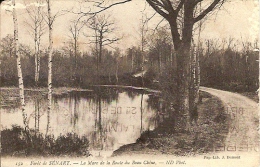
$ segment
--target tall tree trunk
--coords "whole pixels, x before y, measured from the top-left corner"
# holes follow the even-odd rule
[[[176,98],[177,106],[177,110],[175,114],[175,121],[174,119],[175,125],[175,129],[178,131],[190,131],[190,127],[191,127],[190,123],[191,119],[190,114],[190,100],[189,102],[190,96],[190,90],[189,86],[190,76],[190,52],[192,37],[193,27],[194,23],[193,14],[194,4],[192,4],[188,1],[186,0],[184,3],[184,22],[182,32],[182,37],[180,40],[180,36],[178,32],[178,28],[177,23],[175,18],[171,18],[173,19],[169,21],[171,29],[173,43],[176,51],[176,56],[177,68],[176,66],[177,74],[177,100]]]
[[[47,0],[48,12],[48,17],[49,21],[48,25],[49,29],[49,39],[48,56],[48,104],[47,123],[46,135],[47,135],[49,127],[50,117],[50,113],[52,109],[52,62],[53,44],[53,28],[52,30],[53,22],[51,12],[50,4],[50,0]]]
[[[197,48],[196,57],[196,68],[195,66],[196,71],[195,76],[196,74],[195,78],[196,76],[196,90],[197,92],[196,97],[198,100],[198,104],[199,102],[200,96],[199,92],[200,84],[200,58],[199,60],[200,56],[200,51],[199,53],[200,49],[200,43]]]
[[[197,67],[196,68],[197,72],[196,70],[197,87],[197,95],[198,103],[202,102],[202,100],[199,93],[200,83],[200,61],[201,45],[200,38],[201,38],[202,22],[201,20],[199,23],[199,27],[198,42],[196,56],[196,62],[197,60],[196,65]],[[202,7],[200,2],[199,11],[200,9],[200,13],[202,9],[201,9]]]
[[[192,49],[191,55],[190,72],[191,73],[190,80],[190,92],[189,99],[190,105],[189,103],[190,110],[190,114],[191,120],[189,121],[193,120],[193,117],[195,120],[195,115],[196,109],[198,102],[198,83],[198,71],[197,49],[195,45],[194,45]]]
[[[15,0],[12,0],[12,4],[14,7],[12,12],[13,16],[14,28],[14,52],[16,57],[17,63],[18,80],[19,86],[19,95],[21,107],[23,117],[23,121],[25,128],[26,131],[29,131],[29,127],[27,121],[27,114],[25,112],[25,106],[24,87],[22,71],[21,65],[21,61],[19,49],[18,32],[18,27],[17,16],[15,6]]]
[[[183,49],[178,50],[176,55],[177,61],[177,87],[178,85],[177,92],[177,98],[176,100],[178,108],[175,117],[175,126],[176,130],[189,130],[190,128],[190,124],[189,99],[189,82],[190,70],[189,66],[190,60],[190,52],[189,48],[185,47],[183,47]]]
[[[74,49],[75,63],[74,76],[74,83],[76,86],[77,82],[76,84],[77,80],[77,75],[76,77],[77,71],[77,40],[75,37],[74,42]]]
[[[36,79],[36,84],[38,87],[39,82],[40,68],[40,41],[38,41],[37,46],[37,64]]]
[[[37,87],[39,82],[40,68],[40,48],[41,38],[42,34],[40,33],[43,33],[43,26],[41,20],[38,24],[40,25],[38,25],[37,36],[37,68],[36,81]],[[37,10],[38,14],[37,15],[39,20],[40,17],[44,17],[40,15],[42,14],[41,11],[41,6],[38,6],[38,12]]]
[[[100,79],[101,63],[102,65],[101,61],[102,53],[102,34],[100,34],[100,38],[98,44],[99,42],[99,48],[97,60],[97,70],[98,76],[97,74],[98,80],[98,84],[101,84]]]
[[[103,39],[103,35],[101,31],[100,35],[99,44],[99,63],[103,62],[102,61],[102,53]]]
[[[35,42],[34,40],[35,44],[35,85],[38,86],[38,78],[39,80],[38,73],[38,56],[37,41],[37,34],[35,31]]]
[[[173,94],[177,94],[176,97],[176,105],[174,114],[172,114],[174,123],[174,126],[175,130],[180,131],[186,130],[189,131],[190,129],[190,119],[191,121],[190,115],[189,104],[190,106],[189,97],[190,93],[189,89],[190,73],[190,45],[189,43],[184,41],[179,41],[182,42],[174,45],[175,51],[174,56],[174,60],[172,68],[174,68],[174,71],[176,71],[177,79],[177,92],[172,92]],[[174,33],[173,30],[172,33]]]

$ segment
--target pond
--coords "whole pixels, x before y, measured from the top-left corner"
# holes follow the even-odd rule
[[[81,137],[86,137],[89,141],[89,150],[92,155],[106,157],[112,155],[113,151],[126,144],[134,143],[140,136],[142,132],[149,130],[153,130],[157,125],[160,120],[158,112],[161,106],[159,97],[154,95],[154,94],[139,90],[116,88],[103,88],[99,87],[94,89],[94,91],[87,91],[83,92],[77,91],[59,95],[53,95],[52,110],[49,114],[47,111],[47,96],[35,91],[26,91],[26,102],[25,111],[27,114],[29,128],[39,132],[43,134],[47,133],[52,135],[57,138],[59,136],[65,135],[69,133],[74,133]],[[11,106],[7,106],[1,108],[1,123],[2,129],[7,129],[12,128],[12,125],[17,125],[23,127],[23,117],[18,105]]]

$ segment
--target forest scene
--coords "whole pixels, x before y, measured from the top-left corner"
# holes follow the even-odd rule
[[[7,157],[28,157],[32,156],[55,157],[105,157],[136,156],[141,154],[152,155],[195,156],[215,152],[225,152],[231,148],[237,152],[259,152],[258,140],[259,121],[257,108],[259,87],[259,56],[258,29],[254,29],[254,20],[258,20],[258,1],[222,0],[94,0],[57,1],[51,0],[6,0],[1,3],[0,70],[1,134],[1,155]],[[239,10],[245,13],[243,18],[237,14]]]

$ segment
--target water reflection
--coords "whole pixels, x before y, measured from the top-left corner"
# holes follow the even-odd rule
[[[110,156],[114,150],[118,149],[120,146],[135,142],[142,132],[148,130],[152,130],[155,128],[158,121],[157,116],[160,109],[159,98],[152,95],[149,95],[141,91],[127,90],[111,88],[98,88],[92,92],[76,92],[60,95],[54,95],[52,103],[52,110],[49,114],[47,111],[48,103],[46,96],[31,94],[27,101],[25,110],[29,116],[28,121],[29,127],[35,129],[35,133],[47,133],[52,135],[56,138],[61,135],[65,135],[68,133],[74,133],[81,137],[86,136],[89,141],[90,151],[93,155],[96,152],[102,156]],[[3,108],[1,112],[2,119],[1,124],[3,128],[10,128],[14,124],[21,126],[23,126],[22,115],[17,108]]]

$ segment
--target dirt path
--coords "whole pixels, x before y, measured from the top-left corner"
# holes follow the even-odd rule
[[[238,149],[235,151],[259,151],[258,143],[259,141],[258,132],[257,130],[259,129],[258,106],[256,102],[246,97],[236,93],[209,88],[201,87],[200,89],[213,95],[217,97],[222,100],[225,106],[225,111],[230,115],[231,119],[229,132],[225,144],[227,149]]]

